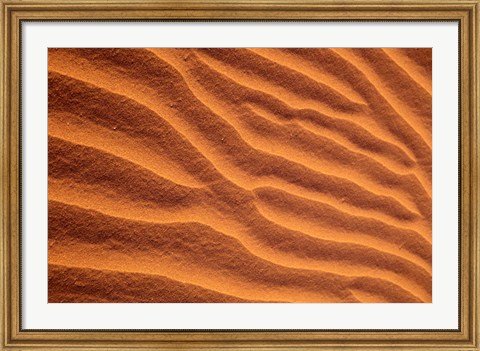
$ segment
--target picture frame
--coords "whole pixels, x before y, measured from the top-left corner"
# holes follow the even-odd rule
[[[80,0],[73,2],[62,0],[33,1],[29,0],[2,1],[2,79],[0,95],[2,100],[2,163],[1,170],[2,188],[1,293],[2,315],[0,348],[6,350],[117,350],[230,349],[260,350],[301,349],[305,350],[364,349],[387,350],[395,348],[413,350],[480,350],[480,330],[478,302],[479,290],[479,188],[478,184],[479,138],[479,24],[480,1],[476,0],[395,1],[391,2],[372,0],[339,2],[327,0],[277,1],[237,0],[230,2],[220,2],[200,0],[171,2],[146,0],[123,2],[103,0]],[[48,330],[24,330],[21,324],[22,282],[21,259],[21,181],[22,177],[21,158],[21,55],[22,23],[32,21],[281,21],[301,21],[453,21],[459,24],[459,96],[460,142],[461,156],[459,170],[460,231],[459,236],[459,329],[437,330],[199,330]]]

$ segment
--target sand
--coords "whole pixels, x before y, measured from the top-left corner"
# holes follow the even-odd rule
[[[431,49],[49,49],[48,105],[49,113],[49,252],[49,302],[432,302],[432,200]]]

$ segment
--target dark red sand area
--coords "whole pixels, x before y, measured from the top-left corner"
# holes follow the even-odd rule
[[[431,191],[432,154],[431,109],[431,49],[49,49],[49,302],[432,302]]]

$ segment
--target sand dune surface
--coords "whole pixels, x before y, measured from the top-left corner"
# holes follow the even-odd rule
[[[258,302],[432,302],[432,162],[431,49],[49,49],[48,103],[49,205],[49,302],[175,302],[179,303]]]

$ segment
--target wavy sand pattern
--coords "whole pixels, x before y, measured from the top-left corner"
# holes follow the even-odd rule
[[[49,302],[432,302],[432,255],[431,232],[432,200],[431,49],[49,49]]]

